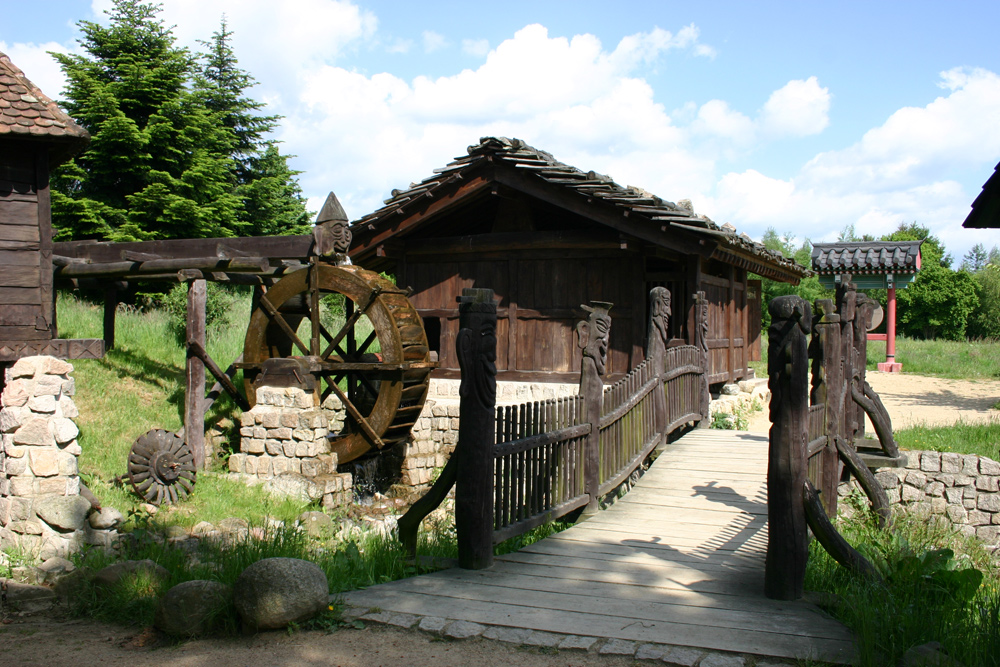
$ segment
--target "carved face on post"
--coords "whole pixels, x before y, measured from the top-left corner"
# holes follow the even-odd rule
[[[605,371],[611,324],[611,319],[608,312],[612,304],[605,302],[594,302],[592,306],[582,305],[583,309],[590,313],[588,319],[577,323],[578,346],[583,349],[583,357],[592,359],[599,376],[603,375]]]
[[[464,306],[468,309],[468,326],[461,329],[456,340],[456,348],[461,370],[460,394],[464,398],[473,398],[491,410],[495,404],[496,386],[496,348],[497,344],[496,327],[496,304],[492,303],[472,303]]]
[[[650,292],[650,329],[649,333],[650,337],[657,335],[664,344],[669,340],[669,319],[672,313],[671,308],[671,292],[665,287],[659,286],[653,288]]]
[[[330,225],[329,229],[331,238],[333,244],[334,252],[338,254],[346,254],[350,248],[352,240],[352,233],[346,221],[338,221]]]

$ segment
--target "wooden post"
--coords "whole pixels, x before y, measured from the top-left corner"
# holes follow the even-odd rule
[[[599,426],[603,405],[603,376],[605,371],[611,323],[609,311],[613,304],[607,302],[591,301],[589,306],[585,305],[580,306],[589,313],[588,319],[577,323],[578,344],[582,351],[581,374],[579,394],[584,397],[584,422],[589,422],[592,427],[584,445],[584,484],[586,492],[590,498],[583,515],[590,516],[599,511],[600,465],[600,431]]]
[[[837,399],[843,405],[841,433],[847,441],[854,441],[858,428],[859,411],[851,397],[851,387],[855,374],[856,361],[854,351],[854,325],[857,294],[855,285],[851,281],[851,274],[840,274],[836,292],[836,303],[837,311],[840,316],[841,332],[841,355],[844,383],[842,389],[843,397]]]
[[[205,417],[205,390],[206,380],[204,363],[194,350],[193,345],[205,346],[206,318],[206,280],[198,279],[190,282],[188,288],[186,327],[186,381],[185,404],[185,440],[192,451],[196,468],[203,469],[205,465],[204,421]]]
[[[823,404],[825,408],[825,429],[829,440],[822,454],[820,488],[821,498],[828,516],[836,516],[837,502],[837,486],[840,475],[840,463],[835,438],[842,437],[844,389],[843,364],[841,358],[840,319],[832,300],[816,300],[813,324],[813,389],[811,397],[811,405]]]
[[[874,300],[864,294],[857,295],[853,330],[854,338],[853,344],[854,350],[854,366],[851,386],[863,395],[866,382],[867,342],[867,331],[877,304]],[[855,400],[850,400],[856,411],[858,427],[854,436],[855,441],[865,438],[866,423],[864,410]],[[849,400],[852,394],[848,393]]]
[[[654,405],[655,415],[655,427],[662,438],[661,442],[665,442],[667,435],[666,430],[668,425],[666,388],[664,380],[665,368],[666,345],[669,340],[669,319],[671,315],[671,293],[666,287],[654,287],[649,294],[649,320],[648,324],[646,356],[648,363],[652,364],[651,375],[658,377],[658,388]]]
[[[709,304],[704,291],[699,291],[694,295],[695,311],[695,321],[694,344],[701,352],[703,367],[703,372],[700,378],[700,411],[702,418],[699,424],[699,428],[709,428],[711,424],[710,405],[710,394],[708,378],[710,371],[710,359],[708,347],[708,335],[709,331],[708,316]]]
[[[459,439],[453,456],[457,457],[456,502],[456,526],[460,568],[483,569],[493,565],[494,475],[493,446],[495,442],[496,358],[496,334],[497,314],[493,289],[464,288],[462,296],[458,297],[460,328],[456,341],[456,349],[461,370]]]
[[[117,294],[117,288],[113,286],[105,290],[104,302],[103,325],[103,335],[105,350],[106,352],[113,349],[115,340],[115,324],[118,301]]]
[[[811,327],[811,310],[808,302],[795,295],[776,297],[769,305],[772,322],[769,332],[769,388],[772,394],[770,405],[771,423],[767,480],[768,490],[768,547],[765,565],[765,595],[771,599],[794,600],[802,598],[808,549],[808,534],[803,499],[803,490],[806,481],[809,395],[807,336]]]

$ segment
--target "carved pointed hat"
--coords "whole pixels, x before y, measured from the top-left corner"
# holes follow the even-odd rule
[[[334,192],[331,191],[317,217],[316,225],[328,222],[349,222],[346,213]]]

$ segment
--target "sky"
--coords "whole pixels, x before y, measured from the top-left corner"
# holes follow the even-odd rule
[[[670,201],[690,198],[696,211],[760,240],[767,229],[816,242],[835,241],[847,225],[879,237],[910,221],[928,227],[958,261],[973,245],[1000,246],[998,230],[965,230],[960,225],[1000,157],[1000,53],[994,36],[1000,13],[997,0],[948,3],[920,1],[730,2],[508,0],[502,3],[373,0],[163,0],[161,17],[182,45],[197,51],[226,17],[238,63],[259,82],[249,93],[283,118],[276,132],[314,212],[333,189],[352,220],[376,210],[393,190],[424,179],[486,136],[516,137],[570,165],[610,175],[618,184],[639,186]],[[47,51],[80,53],[78,21],[106,22],[111,0],[47,0],[43,5],[5,0],[0,47],[49,96],[58,99],[65,79]]]

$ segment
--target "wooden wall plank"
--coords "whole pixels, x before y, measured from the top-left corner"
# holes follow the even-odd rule
[[[39,305],[41,297],[40,291],[37,287],[33,288],[13,287],[0,287],[0,304],[9,305]]]
[[[28,266],[39,267],[39,258],[38,251],[34,250],[0,250],[0,267],[11,266]]]
[[[30,226],[10,223],[5,222],[0,218],[0,241],[9,241],[29,243],[36,243],[40,241],[39,234],[39,230],[36,224]],[[32,206],[33,210],[36,207]]]
[[[39,306],[34,304],[30,305],[12,305],[4,304],[0,311],[0,326],[35,326],[38,318],[41,314],[41,310]]]
[[[39,285],[40,279],[40,275],[38,266],[12,265],[4,265],[0,262],[0,287],[35,287]]]

